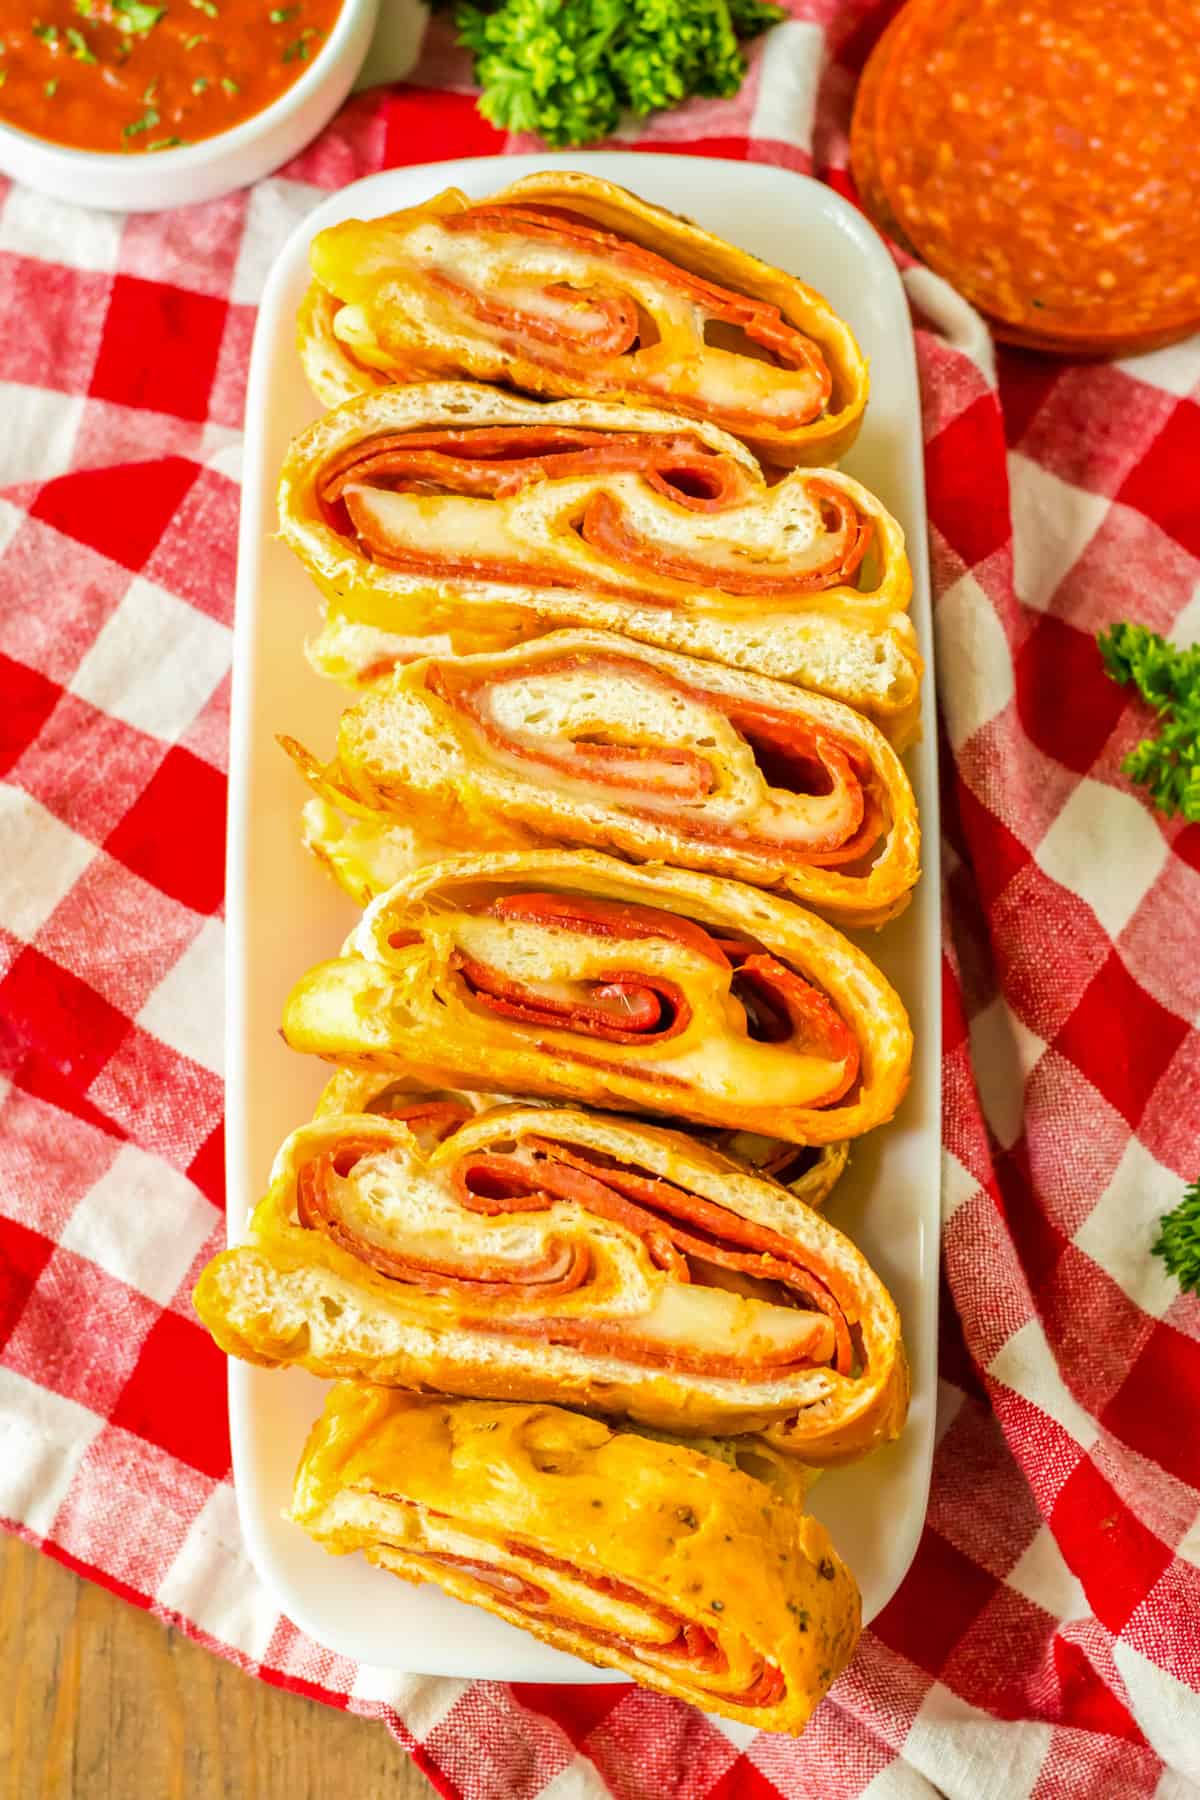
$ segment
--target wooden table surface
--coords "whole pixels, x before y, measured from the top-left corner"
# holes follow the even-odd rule
[[[0,1549],[0,1800],[383,1800],[425,1800],[435,1792],[381,1723],[359,1719],[260,1682],[16,1539],[4,1536]]]

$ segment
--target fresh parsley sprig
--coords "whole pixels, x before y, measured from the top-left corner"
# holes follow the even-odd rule
[[[1200,1179],[1188,1185],[1178,1205],[1161,1218],[1158,1238],[1152,1247],[1152,1254],[1162,1257],[1170,1274],[1175,1277],[1182,1289],[1200,1292]]]
[[[728,97],[737,91],[747,70],[738,39],[757,35],[783,16],[782,8],[762,0],[569,0],[504,0],[498,5],[457,4],[454,15],[461,42],[473,53],[475,78],[482,90],[478,109],[502,129],[536,133],[552,146],[580,145],[612,134],[624,109],[639,115],[678,104],[692,94]]]
[[[1158,731],[1142,740],[1122,761],[1122,771],[1137,784],[1146,787],[1154,804],[1168,816],[1180,815],[1189,821],[1200,822],[1200,645],[1180,648],[1144,626],[1123,622],[1100,634],[1098,641],[1107,674],[1120,684],[1131,684],[1158,716]]]

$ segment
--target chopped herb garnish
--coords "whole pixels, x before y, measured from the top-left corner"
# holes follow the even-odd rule
[[[300,9],[298,5],[288,7],[277,7],[272,9],[269,14],[270,23],[281,24],[287,22],[298,15]]]
[[[187,38],[184,42],[184,49],[189,52],[202,42],[206,41],[204,34],[196,34]]]
[[[473,54],[475,81],[484,89],[479,108],[486,118],[503,129],[537,131],[550,146],[561,147],[604,139],[617,125],[622,107],[641,116],[659,108],[674,106],[691,94],[730,97],[739,88],[748,68],[738,40],[755,36],[784,16],[782,7],[756,0],[576,0],[555,4],[553,0],[479,0],[452,8],[460,43]]]
[[[166,7],[147,4],[144,0],[112,0],[114,22],[122,31],[138,35],[147,35],[166,14]]]
[[[208,79],[204,77],[197,77],[192,84],[192,92],[197,95],[203,93],[209,85]]]
[[[229,95],[236,95],[240,93],[239,85],[229,77],[223,76],[221,79],[221,85],[224,91]]]
[[[53,24],[45,25],[36,19],[31,27],[34,35],[51,46],[57,45],[59,35],[57,27]]]
[[[93,17],[93,0],[74,0],[74,8],[77,14],[85,19]]]
[[[143,99],[146,104],[152,104],[157,97],[158,83],[157,79],[150,82],[143,94]]]
[[[184,140],[174,136],[168,138],[157,140],[146,145],[147,152],[154,152],[184,145]]]
[[[6,81],[8,76],[8,71],[7,67],[0,67],[0,87],[2,87]]]
[[[210,18],[218,18],[219,10],[212,0],[189,0],[192,7],[201,12]]]
[[[66,35],[73,58],[87,64],[96,64],[97,59],[90,49],[86,39],[78,29],[71,27],[66,27]]]
[[[53,97],[57,91],[59,85],[57,79],[52,79],[46,83],[44,91],[47,97]]]
[[[122,129],[122,136],[127,140],[158,125],[160,121],[160,116],[154,108],[148,108],[141,118],[126,125]]]
[[[307,61],[309,54],[308,45],[303,35],[283,50],[282,60],[284,64],[297,60]]]

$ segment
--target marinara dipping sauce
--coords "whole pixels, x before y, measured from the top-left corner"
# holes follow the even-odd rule
[[[262,111],[298,80],[321,48],[341,7],[339,0],[73,0],[0,0],[0,121],[71,148],[108,152],[162,151],[209,138]]]

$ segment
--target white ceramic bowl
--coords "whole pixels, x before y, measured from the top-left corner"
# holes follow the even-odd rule
[[[202,202],[251,183],[285,163],[315,137],[335,113],[350,90],[366,57],[381,0],[344,0],[329,37],[299,80],[268,107],[227,131],[185,147],[151,153],[100,153],[61,146],[0,122],[0,172],[58,199],[106,210],[150,211]]]

